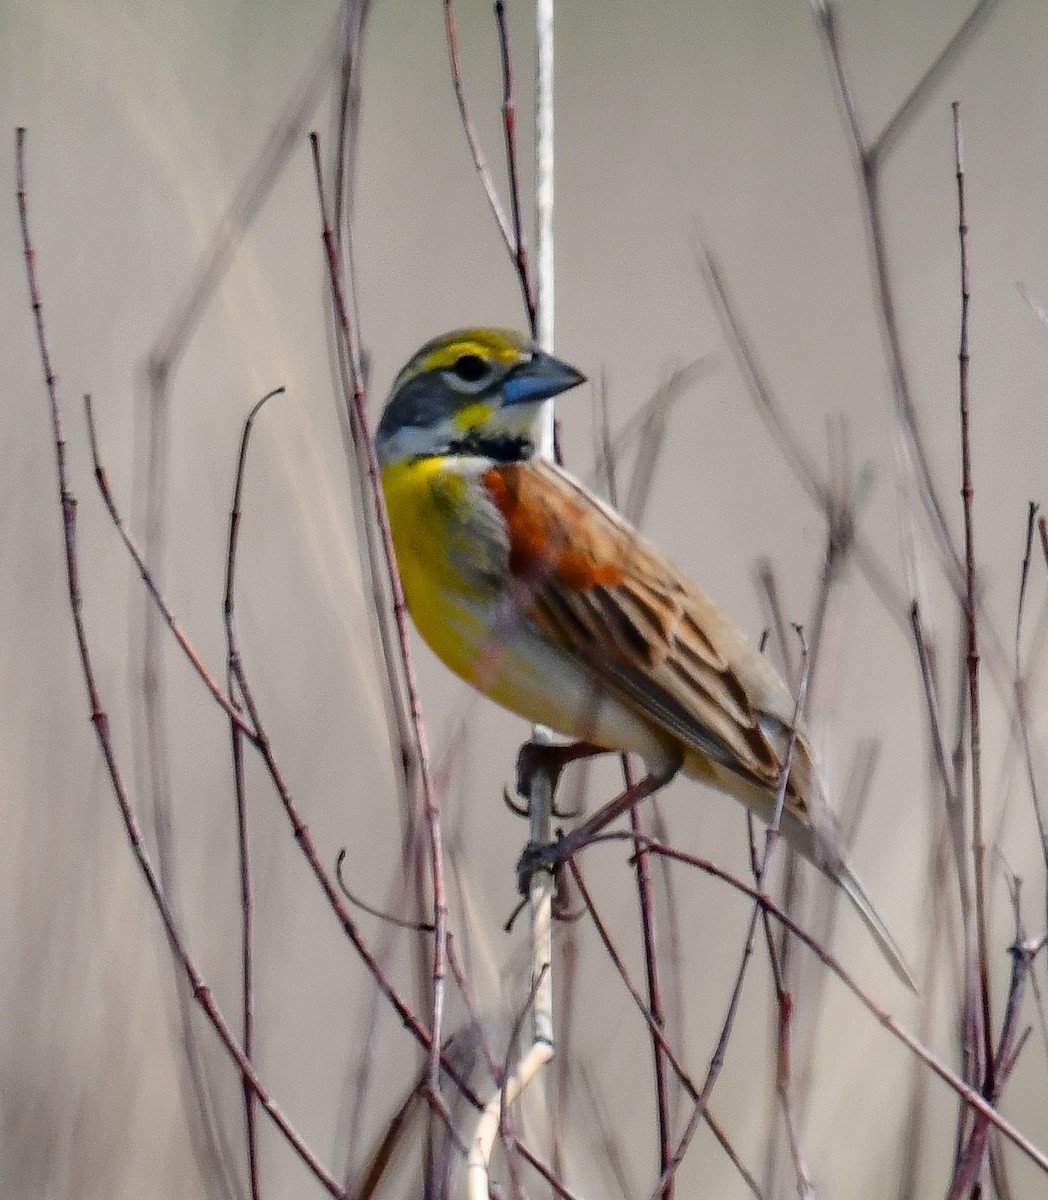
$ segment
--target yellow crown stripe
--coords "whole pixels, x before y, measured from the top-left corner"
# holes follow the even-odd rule
[[[420,366],[423,371],[439,370],[451,366],[462,356],[471,354],[485,360],[494,360],[500,363],[511,363],[521,358],[521,348],[498,330],[464,330],[453,339],[434,348]]]

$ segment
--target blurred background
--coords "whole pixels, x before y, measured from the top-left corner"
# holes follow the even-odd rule
[[[186,1070],[185,1033],[169,951],[129,850],[93,736],[69,618],[52,441],[18,238],[12,130],[28,126],[29,203],[50,344],[65,405],[86,620],[132,799],[164,866],[188,944],[227,1012],[239,1011],[239,907],[228,723],[177,654],[166,649],[159,719],[168,751],[162,770],[148,754],[143,704],[144,595],[93,487],[80,396],[92,393],[109,478],[136,533],[145,529],[151,422],[145,370],[199,276],[201,257],[289,104],[315,92],[310,126],[333,146],[335,4],[0,3],[0,105],[9,137],[0,157],[0,492],[0,1193],[26,1198],[245,1195],[239,1079],[202,1022],[192,1022],[208,1118]],[[824,41],[808,4],[562,4],[557,26],[557,350],[597,382],[559,405],[567,465],[592,479],[596,403],[602,379],[612,430],[622,429],[675,368],[701,359],[702,369],[672,408],[643,527],[757,640],[770,621],[755,564],[771,562],[786,620],[810,622],[825,556],[826,522],[754,403],[702,274],[700,240],[710,248],[781,412],[825,479],[843,427],[852,472],[867,471],[858,531],[891,583],[892,603],[852,563],[835,591],[810,704],[831,793],[843,797],[858,747],[875,738],[878,762],[853,850],[857,869],[925,983],[920,1001],[901,989],[850,912],[842,916],[832,949],[881,1003],[958,1067],[957,918],[933,922],[929,858],[943,815],[907,610],[918,596],[940,660],[946,730],[957,740],[960,615],[899,434],[857,175]],[[230,496],[242,420],[263,391],[286,386],[259,419],[246,485],[237,606],[244,659],[284,772],[326,863],[343,847],[354,890],[389,908],[402,872],[395,764],[334,376],[322,246],[308,143],[297,137],[174,363],[162,444],[168,503],[164,590],[215,677],[225,673],[221,602]],[[1006,880],[1020,874],[1031,933],[1044,929],[1044,867],[1012,714],[1015,615],[1028,500],[1048,501],[1048,333],[1016,286],[1048,305],[1048,17],[1038,0],[1003,0],[929,92],[879,164],[884,237],[903,352],[931,470],[955,546],[962,547],[957,371],[960,299],[951,99],[962,101],[970,230],[972,435],[976,546],[984,605],[984,770],[995,1013],[1003,1009],[1015,928]],[[374,417],[398,368],[426,337],[465,323],[524,325],[517,284],[469,158],[450,82],[441,4],[375,3],[365,35],[355,201],[356,281]],[[334,1172],[358,1169],[423,1061],[347,946],[300,857],[269,784],[251,762],[248,805],[256,887],[258,1067],[273,1095]],[[834,980],[805,1011],[803,1149],[819,1195],[946,1194],[954,1150],[957,1101],[928,1075],[923,1125],[912,1121],[913,1060]],[[447,763],[444,814],[457,877],[451,913],[479,1004],[494,1023],[510,1021],[527,997],[525,928],[504,935],[525,828],[500,802],[525,726],[468,694],[414,641],[434,761]],[[572,1099],[559,1117],[566,1181],[579,1194],[650,1195],[657,1166],[648,1040],[585,922],[558,935],[574,963],[562,1051]],[[694,1076],[702,1078],[737,966],[750,907],[721,884],[678,872],[663,948],[676,978],[671,1025]],[[872,142],[969,15],[967,3],[841,2],[838,31],[864,135]],[[713,1107],[741,1157],[774,1196],[792,1194],[792,1173],[776,1142],[774,998],[765,961],[754,964]],[[498,43],[489,5],[462,0],[455,7],[465,84],[476,126],[504,196]],[[746,824],[739,808],[683,781],[660,802],[675,843],[747,874]],[[1033,561],[1023,646],[1036,771],[1046,775],[1045,561]],[[621,848],[600,848],[584,860],[600,905],[640,978],[635,895]],[[1036,1027],[1001,1105],[1038,1146],[1048,1145],[1045,1036]],[[752,1193],[706,1130],[680,1170],[684,1195],[727,1197]],[[509,3],[526,185],[530,179],[531,10]],[[267,1125],[262,1130],[263,1195],[322,1193]],[[397,984],[412,992],[415,936],[360,918]],[[1048,1196],[1048,1180],[1013,1150],[1003,1152],[1016,1196]],[[628,1184],[611,1179],[599,1122],[613,1130]],[[614,763],[590,773],[591,801],[616,789]],[[908,1176],[905,1133],[922,1131]],[[627,480],[640,439],[631,438],[620,469]]]

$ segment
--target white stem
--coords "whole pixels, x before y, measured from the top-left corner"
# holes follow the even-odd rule
[[[537,339],[541,349],[551,352],[554,347],[555,312],[553,215],[554,209],[554,48],[553,32],[554,0],[536,0],[535,161],[535,214],[536,224],[534,270],[535,295],[537,311]],[[553,405],[551,401],[546,405],[541,452],[548,455],[552,454]]]
[[[476,1127],[467,1158],[467,1200],[489,1200],[489,1161],[503,1112],[553,1058],[553,1004],[551,935],[553,878],[549,871],[541,870],[533,873],[529,894],[531,917],[533,1006],[532,1043],[515,1070],[487,1104]],[[554,252],[553,233],[554,163],[553,140],[553,22],[554,0],[536,0],[535,163],[535,202],[536,224],[534,271],[538,345],[549,353],[554,347]],[[543,845],[551,839],[552,786],[549,775],[541,770],[535,772],[528,801],[530,816],[529,840]],[[538,451],[550,458],[553,452],[553,401],[544,404]],[[542,745],[551,743],[549,730],[536,725],[531,738]]]

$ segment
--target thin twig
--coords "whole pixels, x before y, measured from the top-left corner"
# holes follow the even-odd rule
[[[844,60],[835,6],[826,0],[814,5],[815,15],[829,55],[838,99],[844,115],[861,188],[868,243],[877,286],[878,308],[888,359],[897,414],[907,434],[907,444],[913,456],[920,485],[920,497],[927,511],[932,532],[956,590],[961,591],[962,568],[932,476],[930,464],[921,433],[905,363],[887,251],[877,158],[872,155],[862,131]]]
[[[634,856],[635,877],[637,889],[649,1006],[653,1023],[660,1029],[665,1028],[665,1013],[660,985],[656,941],[655,913],[648,856],[645,849],[643,819],[636,806],[629,813],[631,830],[637,837],[637,850]],[[659,1176],[666,1172],[671,1160],[671,1118],[665,1055],[658,1040],[652,1036],[652,1052],[659,1136]],[[624,786],[629,789],[635,783],[627,754],[622,759]],[[661,1194],[663,1200],[673,1200],[673,1180],[671,1176]]]
[[[145,846],[144,839],[125,787],[112,741],[108,715],[101,702],[88,640],[80,591],[76,537],[76,500],[68,485],[63,424],[55,374],[48,349],[29,227],[25,177],[25,128],[16,129],[16,191],[26,271],[37,341],[49,402],[56,457],[56,470],[64,532],[68,595],[92,723],[132,852],[160,917],[173,955],[181,968],[192,995],[242,1074],[249,1082],[262,1107],[310,1171],[332,1196],[346,1198],[347,1194],[330,1175],[267,1092],[242,1049],[186,947],[158,875]]]
[[[1029,789],[1041,846],[1045,877],[1046,923],[1048,923],[1048,825],[1041,802],[1039,787],[1034,763],[1033,748],[1029,725],[1028,702],[1028,687],[1022,664],[1022,626],[1038,505],[1031,501],[1028,508],[1028,514],[1024,553],[1021,566],[1019,592],[1017,606],[1015,641],[1015,670],[1016,716],[1021,739]]]
[[[440,1048],[445,992],[447,909],[439,808],[429,769],[429,757],[418,692],[408,642],[406,606],[381,485],[378,464],[370,432],[359,357],[359,339],[345,303],[340,262],[328,220],[318,135],[311,133],[310,138],[322,231],[337,319],[350,365],[353,394],[347,398],[353,417],[353,427],[360,435],[355,439],[362,475],[368,482],[374,516],[380,530],[397,632],[400,656],[418,757],[418,765],[430,845],[434,916],[431,1030],[429,1042],[430,1068],[429,1084],[434,1097],[440,1093]]]
[[[721,1071],[740,1002],[744,980],[752,953],[757,922],[763,910],[759,902],[754,906],[741,959],[726,1011],[703,1084],[684,1130],[652,1196],[652,1200],[658,1200],[666,1184],[676,1173],[694,1136]],[[778,827],[787,789],[798,721],[802,714],[807,682],[805,647],[801,678],[795,703],[794,718],[783,761],[772,820],[768,826],[762,859],[756,863],[756,891],[763,896],[763,878],[778,835]],[[767,938],[773,964],[778,962],[769,928]],[[776,982],[780,999],[787,994],[780,980]],[[640,840],[634,833],[634,841]]]
[[[411,932],[422,933],[432,933],[434,929],[433,923],[422,921],[413,921],[402,918],[393,913],[383,911],[369,904],[355,894],[347,885],[343,873],[343,868],[348,851],[343,846],[336,856],[335,871],[340,889],[347,900],[362,911],[388,924]]]
[[[654,900],[641,811],[636,807],[629,812],[630,829],[638,836],[634,859],[650,1020],[661,1031],[665,1029],[665,1011],[660,983]],[[667,426],[666,414],[673,397],[673,383],[657,390],[659,402],[652,406],[650,418],[645,424],[631,479],[624,514],[635,528],[640,528],[650,494],[656,466],[662,450]],[[671,1161],[671,1118],[665,1055],[659,1038],[652,1033],[651,1042],[659,1137],[659,1175],[664,1175]],[[618,507],[616,464],[612,456],[606,392],[602,396],[601,445],[609,497],[613,507]],[[629,757],[623,753],[620,757],[624,787],[631,790],[635,783]],[[662,1193],[662,1200],[672,1200],[675,1180],[670,1176]]]
[[[507,251],[512,258],[515,254],[513,233],[498,195],[491,172],[481,147],[466,99],[462,78],[455,21],[452,0],[444,0],[445,31],[448,48],[451,78],[462,125],[476,170]]]
[[[973,518],[973,489],[970,443],[969,333],[970,285],[967,242],[968,230],[965,198],[963,142],[959,102],[952,103],[958,214],[961,308],[958,361],[965,555],[965,606],[972,802],[973,867],[980,1012],[982,1027],[982,1059],[983,1095],[995,1095],[992,1014],[989,975],[989,952],[985,886],[986,856],[981,769],[981,726],[975,556]]]
[[[649,851],[701,871],[724,882],[757,903],[815,955],[819,961],[836,975],[868,1011],[893,1037],[904,1045],[978,1114],[982,1115],[1044,1173],[1048,1176],[1048,1154],[1041,1150],[976,1090],[959,1077],[901,1025],[866,992],[835,957],[764,893],[752,887],[711,861],[700,858],[663,843],[650,842]],[[632,835],[613,831],[598,835],[586,844],[586,849],[605,841],[633,840]]]
[[[237,724],[230,720],[230,732],[234,782],[241,906],[242,1040],[245,1057],[252,1060],[254,1052],[253,896],[244,765],[244,736]],[[268,400],[285,392],[280,386],[264,395],[252,408],[244,424],[237,464],[227,540],[226,576],[223,610],[227,650],[227,687],[230,699],[234,703],[235,664],[239,659],[235,622],[235,575],[241,512],[241,497],[250,436],[255,419]],[[249,1183],[252,1200],[260,1200],[261,1192],[258,1157],[256,1107],[255,1097],[247,1079],[242,1077]]]
[[[1015,937],[1012,948],[1012,973],[997,1048],[995,1054],[991,1043],[990,1050],[995,1056],[991,1075],[992,1089],[986,1096],[995,1105],[999,1102],[1005,1081],[1013,1068],[1026,1038],[1026,1034],[1019,1034],[1018,1022],[1022,999],[1033,956],[1037,952],[1028,945],[1022,920],[1020,899],[1021,885],[1017,877],[1011,876],[1009,882],[1015,925]],[[981,1114],[973,1123],[968,1143],[955,1171],[946,1200],[961,1200],[983,1168],[989,1143],[989,1125]]]
[[[687,1095],[697,1105],[701,1098],[701,1092],[680,1061],[675,1051],[668,1041],[662,1024],[657,1022],[633,981],[626,966],[613,941],[606,924],[601,917],[576,860],[571,857],[568,864],[586,910],[590,915],[599,938],[635,1005],[645,1021],[651,1037],[674,1072]],[[699,1112],[753,1194],[757,1197],[763,1195],[758,1182],[741,1161],[710,1109],[708,1099]],[[642,842],[646,850],[651,843],[648,838],[630,833],[635,842]]]
[[[513,95],[513,74],[508,25],[506,17],[504,0],[496,0],[494,8],[497,25],[503,86],[502,101],[502,112],[507,172],[509,182],[513,237],[512,255],[527,315],[531,337],[537,337],[537,314],[535,297],[530,278],[527,251],[523,235],[521,207],[521,194],[516,142],[516,110]]]
[[[295,837],[343,930],[348,936],[382,991],[393,1005],[399,1018],[428,1051],[432,1052],[432,1039],[419,1023],[410,1009],[390,984],[376,958],[363,942],[347,909],[340,899],[336,885],[323,863],[293,800],[271,746],[240,658],[236,656],[231,663],[235,680],[248,712],[248,721],[234,708],[231,713],[237,717],[238,727],[259,753],[281,801]],[[148,568],[142,578],[161,612],[171,612]],[[121,527],[125,524],[119,510],[114,509],[115,519]],[[188,657],[197,662],[197,656],[190,645]],[[450,1075],[461,1088],[462,1082],[449,1070]],[[474,1102],[480,1104],[467,1090],[466,1094]]]
[[[91,397],[85,396],[84,401],[88,435],[94,473],[99,492],[112,522],[132,559],[147,590],[162,618],[197,675],[226,714],[232,724],[248,737],[252,737],[254,733],[230,698],[226,696],[213,675],[200,658],[159,589],[154,576],[129,531],[110,489],[107,472],[101,460]]]
[[[927,69],[872,143],[869,149],[870,159],[878,163],[889,156],[924,104],[931,90],[951,68],[991,15],[999,0],[979,0],[936,59]]]

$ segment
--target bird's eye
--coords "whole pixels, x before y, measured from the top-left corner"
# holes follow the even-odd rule
[[[479,355],[468,353],[460,356],[456,361],[453,368],[455,374],[466,383],[477,383],[488,373],[488,364]]]

